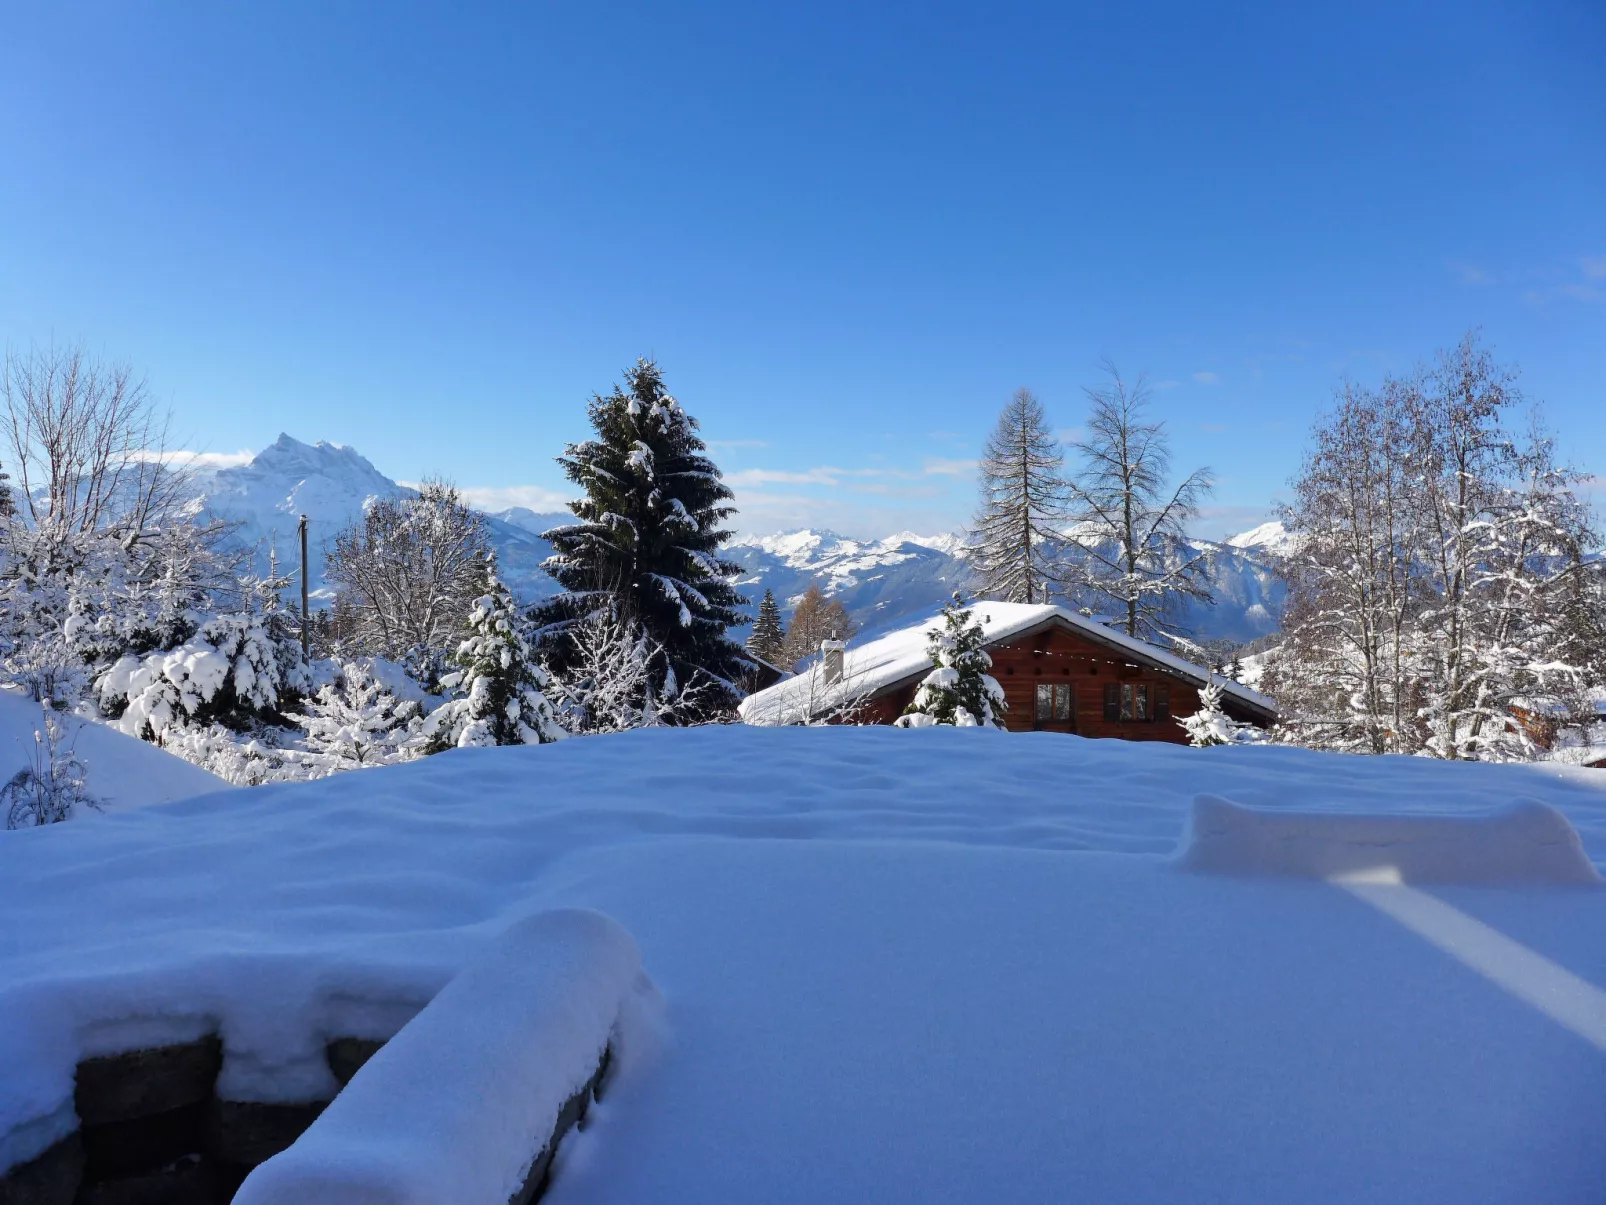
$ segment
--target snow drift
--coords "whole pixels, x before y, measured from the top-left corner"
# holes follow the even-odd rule
[[[1593,885],[1602,879],[1585,854],[1578,835],[1561,811],[1533,799],[1472,815],[1354,814],[1248,807],[1214,795],[1196,796],[1175,862],[1182,869],[1230,875],[1275,875],[1327,879],[1361,875],[1414,883],[1482,885]]]
[[[235,1197],[237,1205],[431,1205],[503,1205],[517,1191],[569,1096],[592,1075],[619,1016],[621,1005],[642,974],[636,943],[618,924],[597,912],[558,909],[518,922],[446,986],[423,1011],[376,1054],[293,1146],[254,1170]]]

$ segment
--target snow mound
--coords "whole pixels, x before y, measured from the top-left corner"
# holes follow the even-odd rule
[[[1475,885],[1581,885],[1601,883],[1600,876],[1586,856],[1577,833],[1561,811],[1532,799],[1472,815],[1350,814],[1250,807],[1213,795],[1197,795],[1176,856],[1176,865],[1187,870],[1239,876],[1270,875],[1329,879],[1360,876],[1406,882]]]
[[[460,973],[359,1072],[314,1124],[287,1150],[253,1170],[234,1200],[239,1205],[413,1205],[442,1202],[502,1204],[514,1195],[567,1100],[593,1074],[625,1001],[643,973],[636,943],[617,923],[595,911],[569,909],[541,913],[513,925],[489,950]]]

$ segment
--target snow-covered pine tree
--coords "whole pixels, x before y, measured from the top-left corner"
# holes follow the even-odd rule
[[[1197,516],[1199,504],[1212,488],[1209,469],[1196,469],[1168,492],[1170,454],[1163,423],[1146,421],[1149,393],[1142,376],[1129,388],[1112,365],[1105,365],[1111,377],[1110,385],[1085,391],[1091,403],[1084,439],[1073,446],[1082,461],[1069,483],[1075,547],[1066,572],[1066,584],[1083,605],[1098,612],[1112,612],[1119,627],[1132,637],[1150,638],[1173,630],[1169,614],[1185,598],[1212,601],[1201,579],[1204,563],[1203,555],[1183,555],[1187,524]]]
[[[751,633],[747,642],[748,651],[772,665],[780,666],[786,639],[786,632],[778,604],[771,589],[766,588],[758,609],[758,613]]]
[[[476,747],[549,743],[565,735],[545,694],[552,687],[546,672],[533,660],[520,628],[520,618],[510,591],[497,575],[494,554],[486,557],[486,593],[476,600],[468,617],[469,634],[459,645],[451,659],[455,669],[440,681],[457,696],[433,711],[424,724],[424,751],[432,753],[455,747]]]
[[[917,688],[913,701],[895,723],[900,727],[920,727],[938,725],[1003,727],[1002,713],[1007,709],[1000,684],[987,673],[993,662],[983,646],[984,630],[956,592],[942,613],[943,626],[930,631],[928,649],[934,668]]]
[[[1057,573],[1052,542],[1065,515],[1066,488],[1061,447],[1050,429],[1042,405],[1029,389],[1021,388],[1010,398],[986,444],[978,472],[981,497],[971,536],[972,560],[980,590],[987,597],[1013,602],[1044,603]]]
[[[417,699],[400,699],[374,672],[371,662],[360,661],[340,662],[334,678],[304,702],[304,714],[290,718],[307,732],[307,744],[322,769],[333,771],[393,763],[408,757],[407,742],[422,722],[422,710]]]
[[[1192,715],[1177,718],[1177,723],[1188,733],[1191,745],[1198,747],[1260,743],[1264,741],[1264,734],[1255,725],[1235,720],[1226,714],[1221,704],[1223,686],[1213,678],[1199,691],[1200,707]]]
[[[745,600],[730,583],[741,568],[717,555],[730,534],[721,524],[734,512],[731,493],[698,434],[698,424],[666,390],[656,363],[643,359],[625,373],[626,388],[593,397],[588,411],[597,439],[568,446],[558,462],[585,494],[570,505],[579,522],[545,532],[557,551],[543,566],[565,591],[533,612],[539,641],[555,672],[563,674],[577,655],[571,628],[605,607],[626,624],[636,624],[665,653],[655,686],[661,691],[671,675],[681,688],[697,688],[703,705],[682,717],[683,723],[728,713],[740,698],[736,680],[751,665],[741,647],[727,637],[727,628],[744,623]]]

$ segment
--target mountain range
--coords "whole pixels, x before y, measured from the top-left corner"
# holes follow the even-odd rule
[[[962,536],[950,533],[926,536],[904,531],[876,541],[850,539],[828,531],[805,530],[733,539],[723,553],[742,567],[737,586],[756,603],[768,587],[786,609],[814,582],[845,605],[864,635],[874,635],[932,613],[970,578]],[[309,517],[309,573],[315,600],[332,596],[324,578],[324,553],[337,532],[359,516],[370,499],[405,495],[410,488],[385,476],[354,449],[323,442],[308,444],[283,434],[246,464],[198,471],[195,510],[235,524],[235,538],[251,550],[263,570],[276,548],[281,569],[299,563],[296,529],[299,515]],[[1277,629],[1284,590],[1275,569],[1289,538],[1278,523],[1270,523],[1220,542],[1196,540],[1177,545],[1172,555],[1204,558],[1206,582],[1216,603],[1190,602],[1179,617],[1196,639],[1246,642]],[[573,519],[566,513],[540,513],[517,507],[486,515],[505,581],[527,603],[551,596],[557,586],[539,567],[552,550],[540,533]]]

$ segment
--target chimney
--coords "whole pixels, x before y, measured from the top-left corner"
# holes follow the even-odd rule
[[[835,639],[822,641],[821,652],[824,684],[831,685],[841,681],[844,672],[845,642]]]

